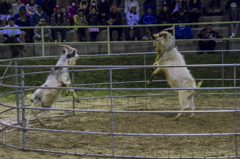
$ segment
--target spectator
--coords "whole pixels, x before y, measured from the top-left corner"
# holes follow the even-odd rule
[[[71,25],[75,24],[74,23],[74,15],[78,14],[77,13],[77,11],[79,7],[76,6],[76,1],[75,0],[71,0],[70,5],[68,9],[68,16],[70,24]]]
[[[178,6],[179,0],[167,0],[166,2],[167,6],[168,4],[169,10],[172,16],[174,16],[174,13],[178,11]]]
[[[212,39],[219,38],[219,34],[213,30],[213,27],[210,23],[207,27],[207,28],[202,29],[198,35],[199,38],[202,39]],[[216,45],[216,42],[214,40],[211,40],[207,41],[199,41],[199,44],[200,50],[214,50]],[[197,54],[203,54],[203,52],[199,53]]]
[[[23,6],[25,5],[21,3],[21,0],[16,0],[16,3],[13,4],[12,9],[13,15],[17,14],[18,13],[21,6]]]
[[[18,38],[21,34],[21,33],[20,29],[16,29],[18,28],[14,29],[4,29],[3,32],[3,36],[7,39],[3,42],[6,43],[19,43],[19,39]],[[19,54],[18,48],[24,52],[26,52],[26,50],[23,45],[11,45],[12,58],[18,58]],[[8,24],[10,24],[4,27],[18,27],[18,26],[14,24],[14,18],[9,18],[8,20]]]
[[[201,1],[199,0],[190,0],[189,5],[189,13],[190,17],[188,18],[190,18],[190,22],[195,22],[197,23],[199,18],[201,17]],[[195,25],[196,28],[199,26]]]
[[[239,16],[240,18],[240,10],[236,8],[238,7],[237,6],[235,2],[231,3],[231,9],[228,11],[227,16],[227,20],[230,21],[238,21],[240,20]],[[232,38],[236,37],[238,31],[239,23],[231,23],[230,26],[230,33],[233,34],[229,37]]]
[[[26,10],[24,5],[20,7],[19,12],[20,13],[16,13],[14,16],[15,24],[21,27],[28,26],[30,26],[30,18],[28,14],[26,14]],[[21,30],[26,32],[26,42],[31,42],[32,35],[31,33],[31,29],[21,29]]]
[[[36,4],[36,5],[40,6],[42,4],[43,0],[35,0]]]
[[[10,15],[9,14],[9,10],[13,8],[12,7],[10,3],[9,4],[8,0],[2,0],[2,2],[0,4],[0,19],[2,22],[2,26],[5,26],[6,25],[6,21],[8,21],[8,19],[12,16]]]
[[[167,4],[164,4],[161,9],[160,14],[158,17],[158,23],[161,24],[166,24],[171,22],[171,15],[168,8]],[[159,27],[160,32],[161,31],[169,27],[167,26],[161,26],[163,27]]]
[[[145,14],[146,14],[148,9],[149,9],[150,6],[152,14],[156,15],[156,0],[145,0],[144,5],[143,3]]]
[[[87,24],[86,16],[84,14],[83,9],[79,8],[77,13],[74,17],[74,22],[75,26],[86,26]],[[78,34],[79,41],[84,41],[88,40],[86,38],[86,28],[74,28],[74,29]]]
[[[97,1],[95,0],[91,0],[90,3],[89,8],[89,12],[93,6],[94,7],[96,8],[96,14],[98,14],[98,8]]]
[[[139,5],[137,0],[127,0],[125,4],[125,8],[124,12],[126,13],[130,11],[132,7],[132,4],[135,4],[136,8],[136,12],[139,13]]]
[[[157,19],[154,13],[152,13],[151,7],[148,7],[147,11],[148,12],[144,14],[141,19],[143,25],[144,24],[146,25],[151,24],[156,24],[157,20]],[[157,28],[155,27],[144,27],[146,28],[141,28],[140,31],[140,38],[142,38],[142,40],[148,40],[148,39],[145,35],[145,33],[151,31],[151,34],[150,39],[153,39],[153,35],[152,37],[153,34],[158,32]]]
[[[80,3],[80,8],[83,9],[84,15],[87,17],[90,11],[89,10],[87,0],[82,0]]]
[[[34,36],[33,38],[35,43],[43,41],[42,40],[41,28],[35,28],[34,31]],[[44,37],[44,41],[47,42],[51,41],[50,40],[51,34],[51,29],[49,28],[44,28],[44,34],[43,32]],[[41,19],[38,25],[35,26],[46,26],[47,24],[46,19]]]
[[[131,10],[126,13],[126,21],[127,25],[138,25],[139,19],[140,19],[139,14],[137,11],[137,5],[133,3],[131,7]],[[139,29],[141,28],[137,27],[132,27],[130,28],[125,28],[125,32],[126,40],[129,41],[130,39],[130,30],[134,29],[132,30],[134,30],[133,38],[136,42],[139,37]]]
[[[49,19],[46,13],[42,11],[44,10],[43,9],[40,5],[39,7],[38,5],[36,13],[33,14],[30,20],[30,24],[31,26],[35,26],[39,24],[40,19],[45,19],[48,25],[49,25]]]
[[[56,5],[55,9],[55,13],[52,15],[51,20],[51,25],[54,26],[65,26],[69,25],[67,23],[67,18],[65,13],[63,13],[60,5]],[[52,29],[53,40],[56,42],[60,39],[57,39],[57,31],[60,31],[62,35],[62,40],[60,41],[65,42],[66,42],[66,36],[67,28],[55,29],[56,28]]]
[[[100,25],[104,25],[108,24],[106,23],[108,19],[108,17],[110,10],[109,5],[107,1],[108,0],[101,0],[99,4],[99,11]]]
[[[185,13],[183,8],[180,8],[178,13],[177,11],[175,14],[175,22],[178,23],[188,23],[189,21],[189,16],[187,12],[186,11]]]
[[[98,25],[99,23],[99,18],[97,13],[96,15],[96,9],[97,8],[93,7],[92,6],[91,11],[87,17],[88,26],[89,25]],[[98,33],[99,33],[99,28],[88,28],[88,29],[90,33],[91,41],[96,41]]]
[[[121,6],[121,0],[116,0],[117,2],[117,6]],[[113,0],[109,0],[109,3],[112,8],[113,2]]]
[[[230,8],[231,10],[231,3],[235,2],[237,6],[238,10],[240,7],[240,2],[237,0],[228,0],[225,6],[226,9],[226,13]]]
[[[43,9],[43,13],[44,11],[48,16],[49,19],[51,19],[51,17],[54,13],[54,9],[56,5],[56,1],[52,0],[44,0],[41,5]]]
[[[186,0],[180,0],[178,3],[178,10],[181,8],[185,9],[184,10],[184,12],[188,12],[189,6],[188,1]]]
[[[190,25],[176,25],[175,28],[175,35],[176,39],[194,39],[194,36],[191,28]]]
[[[37,10],[37,5],[35,4],[35,0],[30,0],[30,1],[26,6],[26,10],[27,14],[31,17]]]
[[[224,5],[222,0],[209,0],[206,5],[205,7],[205,11],[208,16],[220,15],[224,14]]]

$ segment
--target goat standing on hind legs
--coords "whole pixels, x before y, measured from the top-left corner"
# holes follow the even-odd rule
[[[177,49],[178,48],[173,48],[173,44],[175,40],[171,33],[167,32],[167,30],[171,30],[174,28],[169,28],[162,31],[157,34],[154,34],[155,40],[153,44],[156,48],[157,56],[154,64],[152,65],[186,65],[185,61],[183,57]],[[202,81],[197,84],[197,87],[195,80],[190,73],[190,71],[186,68],[188,67],[159,67],[154,69],[156,70],[153,72],[149,81],[149,82],[146,83],[149,84],[152,82],[154,76],[161,73],[165,73],[168,83],[172,88],[198,88],[202,85]],[[195,106],[193,101],[194,99],[194,90],[179,90],[178,92],[178,96],[180,103],[180,107],[181,111],[182,111],[187,108],[192,108],[193,112],[195,110]],[[178,119],[182,114],[183,113],[179,113],[176,117],[175,119],[178,120]],[[191,118],[193,118],[194,114],[195,113],[192,113]]]
[[[61,67],[61,66],[74,65],[76,64],[76,60],[80,59],[77,53],[77,50],[69,46],[65,45],[60,45],[58,46],[63,47],[64,52],[62,54],[56,66],[60,66],[52,69],[51,72],[46,81],[41,87],[72,87],[69,75],[68,68]],[[62,89],[37,89],[31,97],[31,103],[32,101],[31,107],[51,108],[52,106],[55,102],[62,91]],[[32,112],[40,124],[44,126],[44,123],[40,120],[40,116],[41,116],[45,115],[51,111],[47,110],[34,110],[30,109],[28,116],[26,120],[26,127],[27,127],[30,120],[33,115],[32,116]],[[65,95],[67,96],[70,91],[73,92],[74,98],[75,98],[76,102],[80,102],[74,90],[74,89],[69,90],[68,88]]]

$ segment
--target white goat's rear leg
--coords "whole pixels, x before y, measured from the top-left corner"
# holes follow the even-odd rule
[[[188,100],[190,107],[191,105],[192,111],[195,111],[195,106],[193,101],[194,97],[190,97],[192,98]],[[194,115],[194,113],[192,113],[190,118],[193,119]]]
[[[25,121],[26,123],[26,129],[28,126],[29,122],[31,118],[31,114],[32,110],[30,108],[30,110],[27,117]]]
[[[79,103],[80,103],[80,101],[77,96],[74,90],[73,89],[69,90],[72,91],[73,94],[76,102]]]
[[[70,89],[67,89],[65,93],[65,96],[68,96],[69,95]]]
[[[183,96],[185,95],[183,91],[179,91],[179,97],[180,107],[180,111],[184,111],[184,109],[186,108],[187,100],[186,102],[186,97]],[[175,120],[178,120],[179,118],[182,114],[183,113],[178,113],[178,114],[175,118]]]
[[[46,126],[42,121],[40,118],[41,116],[45,116],[51,112],[49,110],[45,110],[40,113],[36,115],[36,119],[37,119],[41,126]]]

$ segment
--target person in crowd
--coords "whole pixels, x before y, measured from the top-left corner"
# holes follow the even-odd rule
[[[82,0],[80,3],[80,8],[83,9],[84,15],[87,17],[90,12],[89,7],[88,9],[88,4],[87,0]]]
[[[21,27],[30,26],[30,17],[26,12],[25,6],[24,5],[20,7],[19,12],[20,13],[16,13],[13,17],[16,25],[20,26]],[[26,42],[30,42],[33,40],[31,40],[32,38],[31,29],[21,29],[21,30],[26,32]]]
[[[97,13],[96,12],[96,8],[94,7],[92,7],[90,12],[88,16],[87,15],[87,19],[88,25],[92,26],[90,25],[98,25],[99,23],[99,17]],[[99,33],[99,28],[88,28],[88,29],[90,33],[91,41],[96,41],[98,33]]]
[[[12,9],[13,15],[17,14],[18,13],[21,6],[25,6],[23,5],[25,4],[21,3],[21,0],[16,0],[16,3],[13,4]]]
[[[50,20],[51,18],[51,17],[54,13],[54,9],[56,5],[56,1],[54,0],[45,0],[41,3],[42,9],[43,7],[43,12],[45,12],[48,16]]]
[[[52,15],[51,20],[51,25],[54,26],[65,26],[69,25],[67,23],[67,18],[65,13],[63,13],[60,5],[56,5],[55,9],[55,13]],[[58,28],[54,29],[56,28],[52,29],[53,40],[56,42],[58,41],[60,42],[58,38],[57,40],[57,32],[60,31],[62,35],[62,39],[61,40],[62,42],[66,42],[66,36],[67,28]]]
[[[215,39],[220,37],[218,33],[213,30],[213,25],[209,24],[207,27],[207,28],[202,29],[198,35],[197,36],[201,39]],[[215,40],[211,40],[207,41],[199,41],[199,44],[200,50],[214,50],[216,45],[216,44]],[[203,52],[199,52],[201,53],[197,53],[199,54],[203,54]]]
[[[160,13],[158,17],[158,24],[166,24],[171,22],[171,15],[168,8],[167,4],[164,4],[161,9]],[[160,31],[161,31],[169,27],[170,26],[163,26],[158,28],[159,30]]]
[[[234,1],[236,3],[238,10],[240,7],[240,1],[238,0],[228,0],[225,6],[225,9],[227,13],[230,8],[231,10],[231,5]]]
[[[34,36],[33,38],[35,43],[43,41],[42,40],[41,28],[35,28],[34,31]],[[44,28],[44,34],[43,32],[44,37],[44,41],[46,42],[50,42],[51,36],[51,29],[49,28]],[[46,26],[47,24],[46,19],[40,19],[40,21],[38,25],[35,26]]]
[[[136,12],[139,13],[139,4],[137,0],[127,0],[125,3],[125,9],[124,10],[125,14],[131,10],[132,6],[132,4],[135,4],[136,8]]]
[[[117,6],[112,5],[114,6],[112,6],[112,10],[109,14],[108,21],[107,21],[109,25],[121,25],[122,19],[121,13],[117,11]],[[112,33],[115,29],[118,33],[118,39],[116,40],[121,41],[121,37],[123,32],[123,28],[110,28],[110,40],[113,41],[112,34]]]
[[[75,0],[71,0],[70,3],[70,5],[68,9],[68,15],[69,21],[71,26],[74,25],[74,17],[77,13],[77,11],[79,7],[76,6],[76,1]]]
[[[145,13],[146,14],[149,7],[151,8],[151,10],[152,14],[156,15],[156,0],[145,0],[143,5]]]
[[[26,10],[27,14],[31,17],[37,10],[37,5],[35,4],[35,0],[30,0],[30,1],[26,6]]]
[[[98,15],[99,12],[97,2],[96,0],[91,0],[90,3],[89,8],[89,12],[93,6],[94,7],[96,8],[96,12]]]
[[[40,5],[39,7],[38,5],[36,13],[33,14],[30,20],[30,24],[31,26],[35,26],[39,24],[40,19],[45,19],[47,23],[48,26],[49,24],[49,19],[46,13],[42,11],[44,10],[43,9]]]
[[[79,8],[76,15],[74,17],[74,25],[77,26],[86,26],[87,24],[86,15],[85,17],[84,12],[82,8]],[[86,38],[86,28],[74,28],[74,29],[78,34],[78,35],[79,40],[77,41],[84,41],[88,40]]]
[[[186,12],[185,12],[183,8],[180,8],[178,12],[176,12],[175,17],[175,23],[188,23],[189,21],[189,14]]]
[[[178,10],[181,8],[185,9],[184,10],[184,12],[188,12],[189,8],[189,5],[188,0],[180,0],[178,4]]]
[[[237,5],[234,1],[231,5],[231,9],[228,11],[227,16],[227,21],[240,21],[240,9],[237,9]],[[231,23],[230,26],[230,31],[231,35],[230,38],[233,38],[237,36],[238,31],[239,23]]]
[[[205,13],[209,16],[218,16],[224,14],[224,5],[222,0],[209,0],[206,4],[205,9]]]
[[[199,0],[190,0],[189,3],[189,14],[190,22],[193,22],[191,23],[195,22],[197,23],[199,18],[201,17],[201,11],[202,13],[201,8],[201,1]],[[195,25],[195,27],[198,27],[198,25]]]
[[[7,39],[5,39],[4,43],[19,43],[19,39],[18,39],[21,34],[21,33],[20,29],[17,29],[18,26],[14,24],[14,17],[13,19],[12,17],[8,19],[8,25],[4,26],[7,27],[13,27],[16,29],[4,29],[3,32],[3,36]],[[18,49],[23,50],[21,51],[26,52],[26,50],[23,45],[11,45],[12,58],[18,58],[19,54],[19,53]]]
[[[121,7],[121,0],[116,0],[118,8],[120,5]],[[109,0],[109,4],[111,8],[113,4],[113,0]]]
[[[99,13],[100,25],[106,25],[107,23],[108,17],[110,10],[109,5],[107,1],[108,0],[101,0],[98,7],[99,9]]]
[[[175,38],[178,39],[194,39],[194,36],[191,28],[190,25],[176,25],[175,28]]]
[[[38,6],[42,4],[43,0],[35,0],[36,5],[38,5]]]
[[[2,23],[2,26],[5,26],[6,24],[6,23],[11,16],[9,13],[9,10],[13,8],[12,7],[10,3],[9,4],[9,0],[2,0],[2,2],[0,4],[0,19]]]
[[[126,21],[127,25],[138,25],[139,19],[140,19],[139,12],[137,12],[137,5],[133,3],[131,6],[131,10],[126,13]],[[133,40],[137,41],[139,37],[139,29],[141,28],[137,27],[131,27],[129,28],[125,28],[125,32],[126,40],[129,41],[130,39],[130,30],[134,30],[133,38],[131,39],[135,39]]]
[[[151,7],[148,7],[147,9],[147,13],[144,14],[141,19],[141,23],[145,25],[152,24],[156,24],[157,22],[157,18],[155,14],[153,13],[152,12]],[[153,34],[158,32],[158,31],[157,27],[147,27],[147,26],[143,28],[140,28],[140,38],[143,40],[148,40],[148,39],[145,35],[145,33],[149,33],[151,31],[150,39],[153,39]]]

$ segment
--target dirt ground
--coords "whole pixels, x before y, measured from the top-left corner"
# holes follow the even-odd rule
[[[159,137],[153,136],[114,136],[114,145],[115,155],[136,156],[171,157],[205,157],[232,156],[236,156],[235,143],[235,136],[188,136],[190,137],[180,136],[171,137],[163,136]],[[173,120],[176,114],[172,113],[113,113],[114,133],[131,133],[154,134],[189,134],[212,133],[235,133],[235,113],[196,113],[194,119],[190,119],[190,114],[183,114],[179,121]],[[112,155],[112,137],[108,135],[79,134],[71,133],[36,131],[28,131],[26,133],[26,147],[34,149],[60,151],[70,153],[79,153],[108,155]],[[55,118],[43,120],[47,126],[42,126],[35,122],[30,123],[30,128],[50,129],[75,131],[104,132],[111,133],[111,113],[104,113],[76,112],[76,115]],[[113,100],[114,110],[166,110],[179,109],[179,102],[176,96],[167,96],[161,97],[157,96],[155,97],[135,97],[117,98]],[[6,159],[11,158],[27,159],[34,158],[70,158],[75,159],[88,157],[49,153],[43,152],[22,151],[4,146],[0,144],[0,158]],[[84,100],[79,104],[75,105],[76,109],[86,109],[111,110],[111,101],[108,99],[94,99],[92,100]],[[9,144],[22,147],[22,129],[4,129],[0,134],[0,140]],[[211,107],[213,108],[222,107],[223,99],[221,96],[208,96],[203,95],[195,97],[195,103],[196,107],[201,108]],[[0,121],[7,124],[12,124],[16,123],[16,109],[0,115]],[[224,97],[224,106],[228,109],[234,108],[234,97],[229,95]],[[72,108],[72,102],[62,102],[55,105],[56,108]],[[58,111],[52,111],[52,115],[58,115],[63,112]],[[237,106],[239,107],[240,98],[237,98]],[[240,124],[237,122],[237,130],[239,131]],[[237,137],[238,146],[240,143],[240,137]],[[6,109],[0,106],[0,112]],[[11,102],[4,101],[4,104],[11,104]],[[237,121],[239,120],[240,112],[237,115]]]

